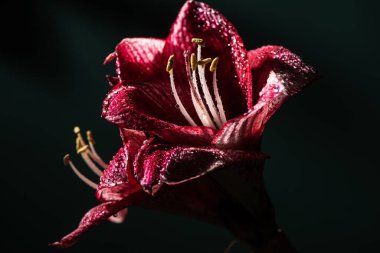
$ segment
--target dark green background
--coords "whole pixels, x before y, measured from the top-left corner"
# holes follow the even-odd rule
[[[379,252],[380,207],[379,202],[379,90],[379,29],[378,8],[371,1],[281,1],[248,0],[220,1],[206,1],[227,16],[238,29],[249,50],[267,44],[278,44],[288,47],[317,68],[323,77],[299,95],[290,99],[267,125],[262,150],[273,157],[266,164],[266,182],[277,213],[278,222],[301,252]],[[72,127],[79,124],[83,129],[92,129],[97,140],[98,150],[108,161],[121,145],[116,127],[100,118],[101,102],[109,88],[104,77],[108,73],[114,73],[114,66],[102,66],[103,59],[123,37],[146,36],[165,37],[183,1],[125,1],[56,1],[2,2],[0,62],[1,102],[1,192],[2,230],[7,234],[1,238],[1,248],[9,252],[55,251],[44,247],[47,243],[57,239],[74,228],[84,212],[97,203],[93,191],[80,182],[69,169],[62,165],[62,156],[68,152],[74,154],[74,137]],[[63,252],[221,252],[233,237],[224,229],[192,220],[141,208],[131,208],[129,217],[123,225],[103,224],[86,235],[78,245]],[[76,164],[85,169],[79,158],[74,157]],[[247,252],[243,247],[231,252]]]

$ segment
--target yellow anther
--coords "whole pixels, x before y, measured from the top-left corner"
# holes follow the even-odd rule
[[[174,55],[171,55],[168,60],[167,66],[166,67],[166,71],[170,73],[171,74],[172,74],[174,62]]]
[[[203,39],[199,38],[192,38],[191,42],[192,41],[194,43],[198,44],[200,46],[205,47],[205,43]]]
[[[79,134],[80,132],[80,128],[77,126],[74,127],[74,132],[75,134]]]
[[[86,133],[88,142],[94,145],[95,143],[95,141],[93,135],[91,131],[87,131]]]
[[[83,146],[78,149],[77,150],[77,154],[80,154],[88,150],[89,148],[89,146],[87,145],[85,145]]]
[[[68,154],[66,154],[63,159],[63,162],[66,167],[69,163],[70,161],[70,155]]]
[[[209,68],[210,72],[214,72],[216,70],[217,64],[219,60],[219,57],[217,57],[213,59]]]
[[[195,71],[197,66],[197,61],[196,56],[193,52],[190,57],[190,62],[191,70],[194,71]]]
[[[203,59],[197,62],[197,64],[204,66],[205,65],[213,61],[212,60],[211,58],[206,58],[204,59]]]

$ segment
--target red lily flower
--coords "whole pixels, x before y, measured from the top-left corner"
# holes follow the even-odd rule
[[[106,58],[105,64],[116,59],[117,77],[107,78],[112,87],[103,104],[103,117],[119,127],[124,145],[114,157],[108,166],[104,164],[94,149],[92,138],[89,134],[89,145],[85,144],[77,128],[77,150],[89,165],[101,176],[99,186],[82,176],[66,156],[66,163],[70,164],[78,175],[91,186],[97,188],[97,198],[104,203],[92,209],[84,216],[77,229],[52,245],[60,247],[69,247],[85,232],[102,221],[117,214],[120,222],[125,215],[127,206],[136,205],[162,209],[198,218],[226,226],[240,239],[259,252],[274,252],[281,246],[281,252],[293,251],[276,225],[270,201],[266,194],[262,177],[264,155],[260,151],[260,142],[266,122],[289,96],[294,95],[316,77],[315,71],[301,61],[299,57],[281,46],[267,46],[247,52],[237,31],[226,18],[206,4],[188,0],[181,10],[166,40],[147,38],[128,38],[121,41],[114,52]],[[93,161],[106,168],[104,174],[99,171]]]

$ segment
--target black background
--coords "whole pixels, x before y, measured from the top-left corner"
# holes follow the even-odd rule
[[[265,176],[269,192],[277,212],[278,222],[301,252],[376,252],[380,251],[379,230],[380,223],[379,186],[379,71],[379,29],[378,8],[371,1],[281,1],[250,1],[246,0],[220,1],[206,1],[219,10],[237,27],[249,50],[267,44],[279,44],[291,49],[316,68],[324,77],[287,102],[267,125],[262,150],[273,157],[267,162]],[[183,1],[83,1],[57,1],[1,2],[0,82],[2,87],[0,112],[1,118],[1,210],[2,228],[1,247],[3,252],[58,252],[45,246],[75,228],[82,215],[97,203],[93,191],[84,185],[61,161],[66,152],[75,153],[72,126],[79,125],[94,132],[99,153],[109,160],[121,145],[116,127],[100,118],[101,102],[109,88],[103,76],[114,71],[114,66],[102,66],[103,59],[123,37],[165,37]],[[63,252],[221,252],[233,237],[222,228],[181,217],[139,208],[131,208],[127,221],[122,225],[104,223],[89,233],[74,247]],[[238,246],[233,252],[248,252]],[[75,157],[76,164],[84,169],[84,165]]]

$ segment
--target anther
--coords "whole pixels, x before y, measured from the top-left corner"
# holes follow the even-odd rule
[[[172,74],[172,73],[174,62],[174,55],[171,55],[168,60],[167,66],[166,67],[166,71],[170,73],[168,74]]]
[[[212,60],[211,58],[206,58],[204,59],[203,59],[197,62],[197,64],[203,66],[213,61]]]
[[[196,56],[193,52],[190,57],[190,62],[191,70],[194,71],[195,71],[197,66],[197,61]]]
[[[88,150],[89,148],[89,146],[87,145],[85,145],[79,148],[77,148],[77,154],[80,154]]]
[[[88,142],[92,144],[95,144],[95,141],[93,135],[91,131],[87,131],[86,133]]]
[[[80,132],[80,128],[77,126],[74,127],[74,132],[75,134],[79,134]]]
[[[217,57],[213,59],[210,65],[209,70],[210,72],[214,72],[216,69],[217,64],[219,60],[219,57]]]
[[[199,38],[192,38],[191,42],[192,41],[194,43],[198,44],[200,46],[205,47],[205,43],[203,39]]]
[[[66,154],[63,159],[63,162],[66,167],[69,163],[70,161],[70,155],[68,154]]]

